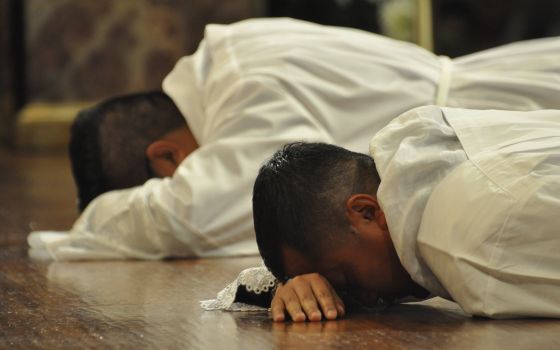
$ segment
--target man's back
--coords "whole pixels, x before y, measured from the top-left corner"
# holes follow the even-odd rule
[[[372,133],[380,129],[396,116],[413,107],[434,103],[440,72],[439,60],[435,55],[413,44],[393,40],[382,36],[353,29],[329,27],[290,19],[253,19],[230,25],[209,25],[206,29],[204,41],[195,55],[183,58],[163,82],[164,89],[173,99],[183,113],[201,145],[216,139],[216,132],[226,120],[231,124],[245,117],[246,109],[265,103],[258,100],[261,90],[270,90],[278,100],[287,100],[291,112],[297,114],[297,118],[308,119],[331,142],[356,151],[367,152],[367,142]],[[260,116],[262,120],[284,120],[285,107]]]
[[[410,111],[396,120],[374,138],[371,147],[382,177],[379,199],[386,214],[392,238],[401,260],[413,279],[436,295],[456,300],[468,313],[496,318],[526,316],[559,317],[560,303],[556,293],[560,280],[558,251],[560,244],[558,211],[560,206],[560,110],[548,110],[528,112],[442,108],[431,106]],[[375,143],[392,138],[400,147],[389,153]],[[428,165],[432,167],[428,180],[421,173]],[[412,142],[416,145],[414,153],[406,152]],[[425,135],[420,143],[418,135]],[[394,175],[385,181],[384,176]]]
[[[444,114],[456,131],[470,159],[453,170],[435,189],[426,207],[418,236],[418,247],[422,256],[453,298],[469,313],[497,318],[523,316],[560,317],[560,299],[557,294],[560,283],[560,258],[557,253],[560,246],[560,216],[560,110],[528,112],[486,111],[460,111],[444,108]]]

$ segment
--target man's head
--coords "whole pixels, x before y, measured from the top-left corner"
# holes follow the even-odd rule
[[[148,178],[170,176],[181,161],[196,148],[197,144],[187,126],[184,118],[170,98],[160,91],[155,91],[115,97],[79,113],[72,125],[69,148],[72,169],[78,192],[79,209],[83,210],[89,202],[99,195],[110,190],[127,188],[143,184]]]
[[[366,155],[355,153],[333,145],[317,143],[293,143],[283,147],[261,168],[254,186],[253,207],[255,229],[260,252],[268,268],[281,280],[305,273],[318,272],[327,278],[336,288],[369,295],[359,298],[365,301],[376,300],[378,296],[399,296],[404,285],[410,282],[409,277],[400,264],[390,238],[384,214],[377,201],[376,193],[380,182],[373,159]]]

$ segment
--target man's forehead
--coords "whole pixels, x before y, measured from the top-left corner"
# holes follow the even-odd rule
[[[312,272],[315,272],[315,267],[312,263],[310,258],[303,253],[291,247],[287,246],[282,246],[282,254],[284,269],[285,274],[289,277]]]
[[[282,249],[283,255],[284,269],[286,276],[290,278],[304,274],[317,272],[329,280],[334,287],[346,283],[345,278],[341,270],[340,264],[331,256],[326,256],[320,259],[313,258],[291,247],[285,247]]]

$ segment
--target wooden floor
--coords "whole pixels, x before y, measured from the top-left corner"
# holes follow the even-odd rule
[[[474,319],[464,315],[453,303],[437,300],[414,305],[401,305],[382,312],[363,312],[350,315],[344,320],[327,322],[294,324],[273,324],[266,313],[254,314],[202,311],[199,306],[199,300],[211,298],[242,269],[256,264],[257,258],[198,260],[58,263],[33,262],[27,256],[25,238],[29,230],[69,228],[75,218],[74,201],[75,194],[64,156],[16,156],[0,153],[0,349],[118,348],[195,349],[273,349],[282,348],[353,349],[357,348],[384,349],[560,349],[560,321],[539,319],[497,321]]]

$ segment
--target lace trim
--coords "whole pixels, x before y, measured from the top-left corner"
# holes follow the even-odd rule
[[[250,293],[258,295],[262,293],[272,292],[276,285],[277,281],[275,277],[270,273],[266,267],[261,267],[248,268],[242,271],[235,280],[218,293],[216,299],[204,300],[200,302],[202,308],[209,311],[217,310],[234,311],[265,311],[269,309],[260,306],[237,302],[234,301],[239,288],[242,286]]]

